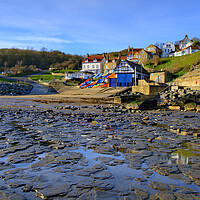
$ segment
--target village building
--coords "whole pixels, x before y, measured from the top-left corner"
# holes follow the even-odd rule
[[[181,50],[187,47],[192,45],[193,43],[188,37],[188,35],[185,35],[185,38],[179,42],[179,49]]]
[[[161,49],[154,45],[150,44],[146,49],[146,51],[150,52],[152,55],[152,56],[155,55],[159,55],[157,56],[161,57],[162,51]]]
[[[168,42],[164,44],[163,42],[162,53],[162,57],[169,57],[172,52],[175,52],[175,45],[172,43]]]
[[[144,49],[142,48],[130,48],[130,46],[128,46],[127,59],[127,60],[137,63],[138,61],[138,55],[136,53],[140,52],[140,51]]]
[[[188,46],[184,48],[179,51],[176,51],[174,54],[174,56],[181,56],[194,53],[200,50],[199,47],[196,47]]]
[[[154,72],[150,74],[150,82],[153,82],[161,84],[171,81],[173,76],[169,72],[165,71],[157,71],[159,72]]]
[[[118,65],[114,71],[115,75],[110,78],[109,81],[109,86],[112,87],[130,87],[134,85],[137,85],[139,79],[144,79],[148,80],[149,76],[148,72],[140,65],[130,61],[126,60],[127,61],[120,61],[122,62]]]
[[[106,60],[104,64],[103,73],[113,73],[117,65],[117,62],[119,58],[109,58],[109,55],[107,55]]]
[[[104,55],[99,55],[89,56],[87,53],[86,59],[85,57],[83,61],[82,62],[82,69],[81,71],[93,72],[95,74],[103,73],[103,67],[106,60]]]
[[[149,52],[143,49],[134,55],[137,56],[138,60],[137,64],[138,63],[139,64],[146,64],[151,58],[152,60],[152,54]]]

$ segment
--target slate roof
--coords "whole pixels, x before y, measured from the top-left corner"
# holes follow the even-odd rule
[[[142,66],[142,65],[137,64],[133,62],[127,60],[126,62],[135,70],[135,66],[136,67],[136,71],[141,73],[141,72],[144,74],[149,74]],[[141,70],[142,68],[142,71]]]

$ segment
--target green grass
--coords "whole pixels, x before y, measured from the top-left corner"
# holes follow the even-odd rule
[[[66,72],[77,72],[81,70],[54,70],[50,72],[55,73],[63,73],[64,74]]]
[[[61,76],[53,75],[55,76],[51,75],[34,75],[36,76],[32,76],[28,78],[35,81],[39,81],[39,80],[43,82],[49,82],[53,80],[54,79],[60,79],[64,77],[65,76]]]
[[[154,69],[154,70],[158,71],[162,70],[166,70],[170,72],[176,76],[177,77],[184,75],[185,73],[189,71],[190,67],[193,65],[199,65],[200,63],[200,51],[197,52],[192,54],[191,54],[183,56],[177,57],[173,57],[161,58],[160,60],[160,64],[157,66],[155,66],[151,63],[145,65],[145,67]]]

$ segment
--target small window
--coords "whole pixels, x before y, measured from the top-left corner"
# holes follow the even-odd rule
[[[89,65],[87,65],[88,70],[89,69]]]
[[[93,64],[92,66],[93,70],[95,67]]]

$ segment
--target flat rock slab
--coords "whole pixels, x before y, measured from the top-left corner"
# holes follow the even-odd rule
[[[98,172],[100,170],[91,168],[87,168],[82,170],[81,170],[77,172],[75,172],[76,175],[81,176],[90,176],[90,175]]]
[[[102,171],[104,172],[101,172],[91,175],[92,178],[97,179],[101,179],[101,180],[113,178],[113,175],[107,171]]]
[[[155,181],[153,181],[149,183],[148,186],[150,188],[158,190],[165,191],[170,190],[170,188],[167,184]]]
[[[48,199],[54,197],[60,196],[64,196],[68,194],[72,189],[71,190],[71,185],[59,185],[61,186],[50,187],[52,188],[47,188],[43,190],[37,190],[36,188],[35,192],[36,190],[36,196],[37,196],[43,199]]]

